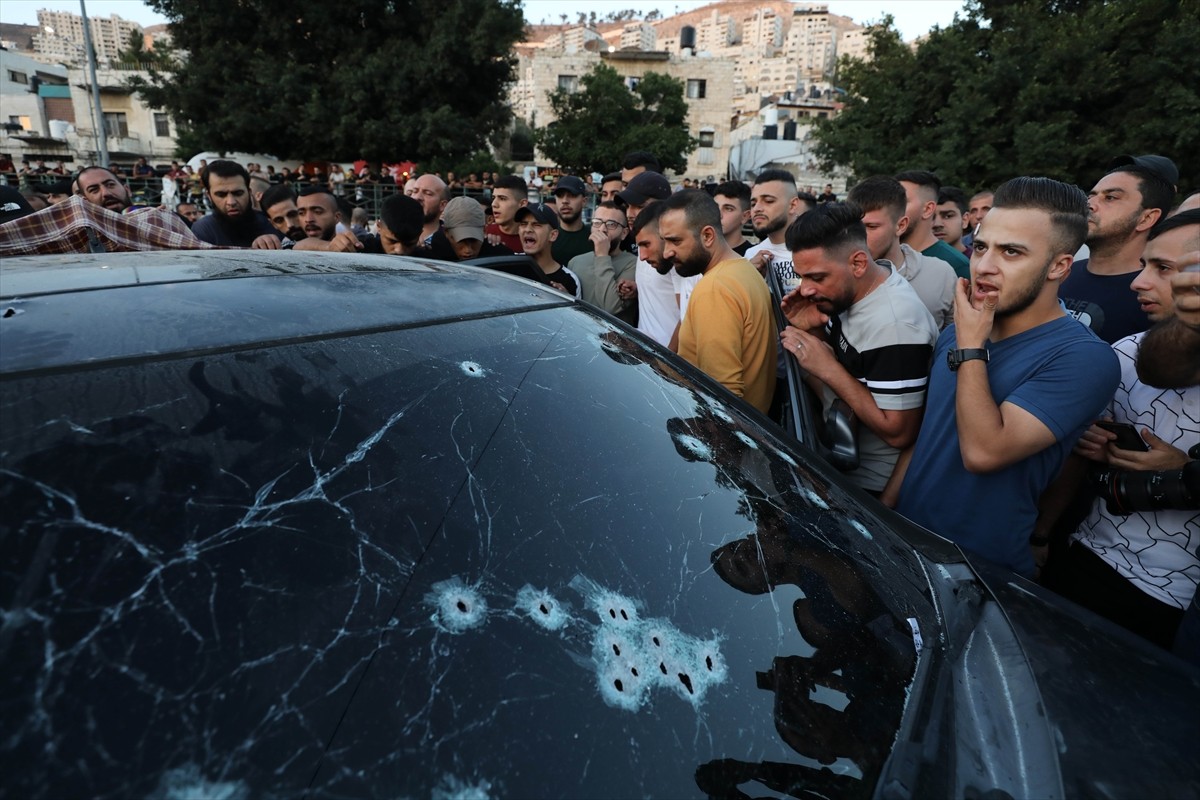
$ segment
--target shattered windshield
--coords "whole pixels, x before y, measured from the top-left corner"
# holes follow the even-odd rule
[[[19,376],[4,381],[0,415],[0,498],[3,502],[0,647],[6,727],[2,750],[11,790],[27,797],[78,796],[312,796],[739,796],[819,790],[839,795],[870,794],[896,735],[920,645],[935,623],[915,556],[816,466],[613,325],[573,308],[553,308],[438,325]]]

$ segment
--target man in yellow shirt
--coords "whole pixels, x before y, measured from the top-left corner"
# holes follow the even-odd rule
[[[705,191],[685,189],[664,200],[658,231],[664,242],[664,259],[672,263],[680,277],[703,276],[693,291],[679,334],[679,355],[766,414],[775,389],[777,333],[772,316],[771,297],[764,280],[749,262],[735,253],[723,238],[719,206]]]

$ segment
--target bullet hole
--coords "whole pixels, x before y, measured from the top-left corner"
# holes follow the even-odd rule
[[[536,624],[543,629],[555,631],[564,627],[570,620],[569,614],[563,607],[562,603],[545,590],[536,589],[529,584],[519,589],[516,600],[516,608],[527,616]]]
[[[627,613],[623,608],[620,612],[622,619],[626,620],[630,619]]]
[[[616,618],[616,613],[614,609],[610,608],[609,611],[610,616],[614,619]]]
[[[3,318],[10,318],[14,316],[19,313],[16,308],[10,307],[4,310],[3,314]]]
[[[688,434],[679,434],[677,438],[678,443],[690,452],[700,460],[711,460],[713,456],[711,449],[708,445],[698,438]]]
[[[426,603],[434,609],[432,620],[440,629],[451,633],[458,634],[481,625],[486,621],[487,603],[477,587],[466,585],[461,578],[456,577],[433,584],[431,592],[426,597]]]
[[[663,675],[667,675],[668,673],[665,663],[661,662],[660,661],[659,666],[660,671]]]
[[[653,644],[657,647],[661,647],[661,641],[658,636],[653,636],[652,639]]]
[[[713,669],[713,661],[711,656],[706,656],[705,660],[706,668],[711,672]]]
[[[856,520],[850,520],[851,527],[853,527],[867,539],[872,541],[873,536],[861,523]]]
[[[630,670],[631,674],[635,677],[640,676],[636,667],[631,667]]]
[[[740,431],[735,431],[735,436],[746,445],[752,449],[758,449],[757,443],[746,434]]]
[[[694,694],[694,692],[690,676],[685,673],[679,673],[678,678],[687,690],[689,694]]]
[[[465,361],[460,363],[460,368],[467,377],[482,377],[487,374],[485,369],[478,363],[471,361]]]
[[[620,656],[621,654],[619,646],[615,643],[612,646],[615,655]]]
[[[619,678],[614,681],[614,686],[618,692],[624,692],[623,683]]]

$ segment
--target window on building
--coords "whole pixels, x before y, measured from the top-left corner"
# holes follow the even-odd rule
[[[686,87],[686,95],[688,99],[704,99],[706,95],[706,80],[702,79],[688,79]]]
[[[705,148],[710,148],[715,146],[715,131],[701,131],[698,136],[699,146]]]
[[[158,137],[170,137],[169,117],[167,113],[155,112],[154,117],[155,135]]]
[[[28,84],[28,77],[26,73],[14,70],[8,70],[8,80],[11,82],[21,84]]]
[[[127,138],[129,134],[127,119],[127,115],[123,112],[103,112],[105,132],[107,136],[114,137]]]
[[[28,131],[32,130],[31,118],[29,116],[17,115],[10,115],[8,118],[10,130],[14,130],[19,129],[24,131]]]
[[[626,86],[631,92],[635,90],[640,82],[641,78],[637,76],[626,77],[625,82]]]
[[[578,76],[572,75],[558,75],[558,87],[559,89],[569,93],[573,93],[577,91],[578,87]]]

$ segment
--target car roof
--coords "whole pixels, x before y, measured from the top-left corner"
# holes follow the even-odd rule
[[[0,276],[0,316],[7,344],[0,353],[0,374],[58,368],[74,364],[165,355],[174,352],[222,351],[257,345],[264,341],[313,340],[362,330],[425,326],[457,320],[523,312],[569,304],[574,301],[545,285],[472,266],[383,255],[210,250],[6,257]],[[196,313],[179,304],[207,306],[210,325],[195,325]],[[192,284],[186,292],[177,291],[181,284]],[[418,282],[422,291],[408,291]]]

